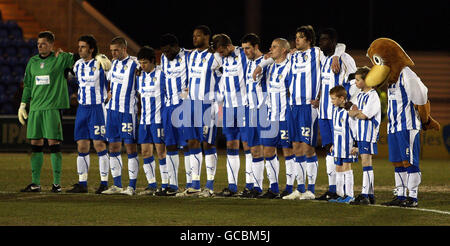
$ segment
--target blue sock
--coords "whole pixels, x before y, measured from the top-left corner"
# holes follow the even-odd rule
[[[214,182],[214,180],[207,180],[206,184],[206,188],[207,188],[211,190],[213,190]]]
[[[150,183],[148,184],[148,188],[151,188],[156,189],[157,188],[157,184],[155,181],[154,183]]]
[[[315,184],[308,184],[308,190],[312,192],[314,195],[315,191]]]
[[[129,186],[133,188],[134,189],[136,189],[136,185],[137,179],[130,179],[129,184]]]
[[[229,184],[228,187],[229,190],[233,192],[237,192],[237,185],[235,184]]]
[[[305,188],[305,184],[299,184],[297,188],[297,189],[300,193],[304,193],[306,191]]]
[[[336,185],[330,185],[329,188],[329,192],[336,193]]]
[[[292,193],[293,189],[293,186],[291,185],[286,185],[286,186],[285,190],[289,193]]]
[[[113,178],[114,184],[116,186],[120,188],[122,188],[121,176],[118,176]]]
[[[108,186],[108,181],[101,181],[100,184],[106,186]]]
[[[82,186],[87,187],[87,181],[79,181],[79,184]]]
[[[200,185],[201,187],[200,182],[199,180],[193,180],[192,183],[192,188],[196,189],[200,189]]]
[[[273,183],[269,186],[272,188],[270,188],[273,193],[279,193],[279,190],[278,183]]]

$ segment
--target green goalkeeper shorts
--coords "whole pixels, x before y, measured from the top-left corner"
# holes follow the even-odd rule
[[[43,139],[63,140],[63,133],[62,128],[61,115],[60,110],[56,109],[47,110],[30,111],[27,124],[27,139],[40,139],[45,138]]]

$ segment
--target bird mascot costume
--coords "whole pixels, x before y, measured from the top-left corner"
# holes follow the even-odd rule
[[[389,160],[393,163],[395,170],[395,177],[396,195],[393,200],[382,204],[390,206],[417,207],[418,203],[417,197],[419,184],[421,183],[421,174],[419,166],[420,138],[420,130],[435,130],[439,131],[440,127],[439,123],[432,118],[430,114],[430,103],[427,96],[428,90],[416,74],[411,69],[415,64],[399,44],[393,40],[386,38],[379,38],[372,42],[367,52],[367,54],[373,65],[365,80],[367,85],[375,87],[386,86],[388,97],[388,107],[387,111],[388,123],[387,127],[388,133],[389,155]]]

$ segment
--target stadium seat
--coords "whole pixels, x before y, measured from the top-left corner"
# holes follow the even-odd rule
[[[11,84],[9,84],[6,89],[5,92],[7,95],[11,95],[13,98],[14,96],[18,90],[19,88],[19,84],[13,83]]]
[[[11,45],[15,46],[17,48],[23,47],[27,47],[28,49],[28,43],[24,40],[22,39],[24,38],[15,38],[11,39]]]
[[[4,51],[5,51],[4,53],[9,57],[15,57],[17,55],[17,51],[15,47],[11,46],[7,47],[6,47]]]
[[[17,55],[20,57],[30,57],[31,53],[30,49],[27,47],[19,47],[17,51]]]
[[[7,75],[11,75],[12,72],[10,66],[6,64],[2,65],[0,67],[0,75],[2,76]]]
[[[16,112],[16,110],[13,104],[13,102],[9,101],[11,102],[3,104],[1,111],[2,114],[15,114]]]
[[[18,74],[14,76],[12,80],[14,84],[19,84],[23,82],[24,77],[24,73],[20,74]]]
[[[11,67],[12,67],[18,64],[19,59],[15,56],[7,56],[9,57],[5,58],[6,64],[10,66]]]
[[[9,34],[8,35],[8,30],[3,28],[0,28],[0,39],[7,39]]]
[[[19,64],[25,67],[26,67],[27,64],[29,59],[32,55],[28,56],[30,57],[19,57],[18,59],[18,63],[16,64]],[[0,64],[1,66],[1,62],[0,60]]]
[[[25,70],[25,68],[21,65],[17,65],[13,67],[12,71],[12,75],[15,76],[24,76]]]
[[[4,38],[0,37],[0,47],[4,49],[5,48],[10,46],[10,42],[11,42],[8,37]]]
[[[5,92],[1,94],[0,95],[0,104],[5,104],[8,100],[9,102],[9,97],[7,96]]]
[[[5,27],[9,30],[16,28],[20,27],[19,26],[15,20],[6,20],[8,21],[4,22]]]
[[[13,79],[12,75],[8,74],[9,75],[1,75],[0,78],[0,83],[4,85],[12,84],[11,83],[12,79]]]
[[[21,39],[23,38],[23,33],[21,28],[19,27],[15,27],[17,28],[13,28],[8,30],[8,34],[10,38]]]
[[[37,40],[35,39],[29,39],[27,42],[29,47],[32,48],[37,48]]]

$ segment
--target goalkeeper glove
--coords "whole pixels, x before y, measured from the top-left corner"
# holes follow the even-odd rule
[[[22,102],[20,105],[18,112],[18,118],[21,124],[24,125],[25,125],[25,121],[28,117],[28,115],[26,109],[26,103]]]
[[[111,67],[111,62],[107,57],[106,55],[102,54],[97,54],[95,58],[96,62],[96,67],[98,70],[101,66],[102,67],[104,71],[109,71]]]

